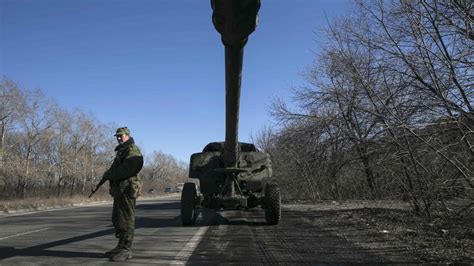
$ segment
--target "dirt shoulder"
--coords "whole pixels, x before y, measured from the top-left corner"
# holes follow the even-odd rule
[[[75,207],[99,205],[104,204],[111,204],[114,200],[108,195],[98,195],[91,198],[85,197],[75,197],[53,198],[48,199],[36,198],[32,198],[20,200],[4,200],[0,201],[0,215],[6,215],[41,211]],[[169,193],[167,194],[160,194],[143,196],[139,198],[139,201],[168,197],[174,197],[178,195],[177,193]]]
[[[390,258],[392,250],[394,255],[401,252],[410,254],[421,263],[474,263],[474,230],[472,222],[474,218],[474,212],[472,208],[455,219],[434,219],[427,221],[412,214],[409,207],[406,203],[390,201],[351,201],[341,202],[327,201],[314,204],[291,203],[283,205],[285,209],[299,212],[306,217],[308,222],[331,230],[339,236],[364,249],[377,250],[383,249],[387,252],[386,256]],[[308,217],[307,213],[317,213]]]

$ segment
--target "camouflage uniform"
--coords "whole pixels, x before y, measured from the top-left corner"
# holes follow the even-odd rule
[[[105,172],[103,177],[110,181],[110,193],[114,198],[112,216],[112,220],[115,230],[115,236],[119,239],[119,243],[116,248],[110,251],[108,255],[115,255],[124,249],[130,254],[126,256],[131,259],[131,249],[134,236],[135,220],[135,209],[136,199],[139,195],[140,185],[138,174],[143,165],[143,157],[138,147],[134,144],[134,140],[130,136],[129,140],[119,145],[115,148],[116,156],[113,163],[109,169]],[[119,128],[115,136],[123,135],[125,134],[129,135],[129,130],[126,128]]]

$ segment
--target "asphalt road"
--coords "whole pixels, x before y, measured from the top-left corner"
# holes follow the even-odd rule
[[[389,263],[405,263],[416,262],[401,250],[394,250],[393,247],[378,245],[376,249],[362,248],[336,232],[314,223],[324,218],[317,213],[283,208],[282,221],[279,225],[269,226],[265,224],[263,210],[214,212],[206,211],[199,217],[195,226],[189,227],[181,226],[179,197],[141,201],[137,204],[137,220],[133,252],[134,258],[126,264],[260,264],[302,264]],[[116,240],[113,235],[113,228],[110,221],[111,204],[98,206],[82,207],[18,215],[0,216],[0,265],[21,264],[47,265],[86,264],[111,264],[102,254],[116,245]]]

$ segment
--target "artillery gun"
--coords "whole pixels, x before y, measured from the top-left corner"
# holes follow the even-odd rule
[[[280,203],[281,205],[280,191],[277,183],[271,182],[272,174],[271,161],[269,155],[258,150],[254,144],[238,142],[238,127],[241,81],[244,48],[249,36],[256,28],[260,0],[210,0],[213,11],[212,20],[216,29],[221,35],[221,39],[225,47],[226,107],[226,125],[225,142],[213,142],[206,145],[202,152],[193,154],[190,159],[190,166],[189,177],[200,179],[200,193],[197,192],[196,185],[190,182],[184,184],[181,199],[181,216],[183,225],[193,225],[202,208],[225,210],[232,209],[247,209],[261,206],[265,211],[265,218],[268,224],[278,224],[281,217]]]

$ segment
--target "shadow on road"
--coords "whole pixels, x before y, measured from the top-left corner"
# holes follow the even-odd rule
[[[180,221],[180,216],[176,216],[175,218],[169,219],[156,218],[148,217],[137,217],[136,220],[136,229],[143,228],[155,228],[176,227],[180,227],[181,225]]]
[[[202,217],[202,221],[197,223],[196,226],[222,225],[245,226],[262,226],[266,225],[266,222],[262,221],[263,217],[259,214],[258,210],[236,211],[226,211],[233,214],[229,217],[225,217],[218,211],[210,209],[203,209],[201,212]]]
[[[18,256],[40,257],[43,256],[69,258],[104,258],[104,254],[96,252],[84,252],[73,250],[69,251],[53,250],[49,250],[52,248],[86,240],[114,234],[114,229],[111,224],[109,228],[102,230],[86,234],[41,244],[25,248],[17,248],[9,246],[0,246],[0,260]],[[173,202],[172,203],[156,204],[140,204],[136,206],[137,211],[136,222],[136,229],[145,228],[151,228],[174,227],[181,226],[180,221],[180,216],[175,216],[168,218],[156,218],[158,211],[163,210],[172,210],[180,208],[180,202]]]
[[[157,228],[174,227],[181,226],[180,216],[175,216],[175,212],[169,214],[174,216],[171,218],[163,218],[163,212],[160,213],[159,211],[168,210],[180,210],[180,202],[170,202],[172,203],[149,204],[141,204],[136,206],[137,213],[136,216],[136,229],[143,228]],[[159,216],[160,218],[156,217]]]
[[[174,209],[179,210],[180,208],[180,202],[173,202],[169,203],[151,204],[139,204],[136,206],[136,210],[170,210]]]
[[[111,234],[114,232],[114,229],[106,229],[103,230],[84,235],[78,236],[56,241],[21,249],[17,249],[13,247],[0,247],[0,260],[16,256],[44,256],[67,257],[79,257],[100,258],[104,257],[103,253],[89,252],[63,251],[59,251],[45,250],[47,249],[72,243],[85,240],[103,236]]]
[[[282,220],[278,225],[270,226],[263,222],[262,212],[240,212],[216,214],[215,224],[228,226],[212,226],[206,233],[205,238],[209,241],[201,241],[191,256],[189,262],[199,264],[218,264],[221,258],[226,257],[226,263],[235,264],[336,264],[351,264],[418,263],[419,261],[402,246],[391,245],[390,240],[380,235],[363,235],[355,228],[348,224],[344,220],[334,221],[333,216],[326,212],[320,211],[294,211],[283,209]]]
[[[230,220],[226,219],[221,223],[219,223],[223,225],[246,226],[262,226],[266,225],[266,222],[259,222],[243,220]]]

